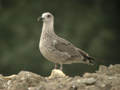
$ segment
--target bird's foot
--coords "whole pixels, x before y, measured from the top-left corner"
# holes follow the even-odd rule
[[[55,63],[54,69],[58,69],[58,65],[59,64]]]
[[[60,64],[60,68],[59,68],[62,72],[63,68],[63,64]],[[58,69],[58,64],[55,63],[55,65],[54,69]]]
[[[63,68],[63,64],[60,64],[60,69],[62,72]]]

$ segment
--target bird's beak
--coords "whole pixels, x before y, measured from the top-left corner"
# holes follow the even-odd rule
[[[43,20],[43,19],[40,15],[37,19],[38,22],[42,20]]]

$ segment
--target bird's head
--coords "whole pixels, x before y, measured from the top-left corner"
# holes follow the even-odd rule
[[[48,12],[46,12],[41,15],[43,16],[38,17],[37,21],[38,19],[38,21],[42,20],[44,22],[49,22],[53,21],[54,18],[52,14]]]

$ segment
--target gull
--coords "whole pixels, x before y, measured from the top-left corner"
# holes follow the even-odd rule
[[[53,14],[50,13],[50,12],[46,12],[41,15],[43,16],[37,17],[38,21],[42,20],[43,22],[42,30],[39,44],[39,48],[42,55],[48,60],[54,63],[55,63],[55,69],[57,69],[57,65],[60,64],[60,70],[64,69],[63,68],[63,64],[67,64],[78,63],[90,64],[92,65],[94,61],[94,58],[90,56],[84,51],[83,50],[78,48],[70,42],[69,41],[64,39],[64,38],[59,37],[54,31],[54,18]]]

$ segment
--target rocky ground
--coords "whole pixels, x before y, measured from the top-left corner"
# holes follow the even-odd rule
[[[116,64],[118,65],[110,65],[109,67],[103,66],[103,65],[99,67],[99,70],[94,73],[85,73],[83,76],[83,77],[78,76],[72,77],[67,76],[62,72],[59,70],[53,70],[51,74],[52,75],[48,77],[44,77],[31,72],[26,71],[22,71],[16,75],[6,76],[4,76],[0,75],[0,90],[120,90],[120,64]]]

